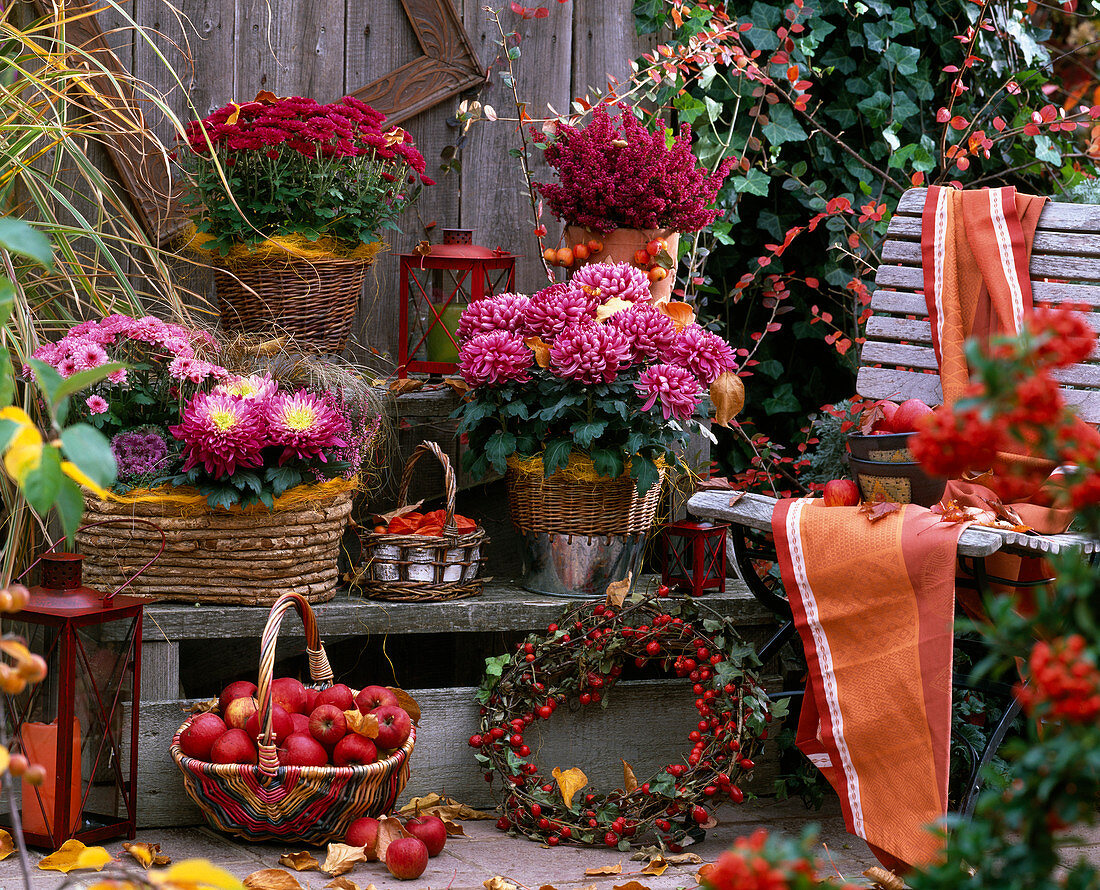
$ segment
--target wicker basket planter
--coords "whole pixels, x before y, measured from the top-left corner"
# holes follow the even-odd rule
[[[276,500],[274,512],[262,506],[244,509],[212,510],[197,492],[167,487],[106,501],[88,497],[84,522],[135,517],[152,521],[165,532],[166,546],[163,555],[126,589],[130,594],[179,601],[271,606],[283,593],[297,593],[310,602],[322,602],[333,598],[339,576],[337,563],[341,540],[352,506],[355,482],[339,479],[313,486],[298,486]],[[160,545],[160,535],[145,526],[121,523],[82,530],[75,538],[85,558],[85,577],[90,585],[114,590],[155,555]]]
[[[464,598],[482,593],[484,579],[478,577],[488,539],[482,528],[462,534],[446,534],[446,526],[453,526],[457,486],[454,472],[448,457],[436,442],[426,441],[416,448],[405,464],[398,496],[398,506],[407,506],[414,465],[422,454],[431,453],[443,465],[446,508],[445,534],[441,536],[382,534],[366,531],[361,532],[362,553],[361,564],[352,576],[352,582],[372,598],[400,601],[426,602]]]
[[[179,746],[180,735],[193,719],[186,720],[172,739],[171,754],[183,774],[184,788],[213,828],[252,841],[280,841],[321,845],[332,840],[342,840],[352,820],[366,816],[376,817],[390,811],[409,778],[409,760],[415,744],[415,727],[404,746],[384,759],[365,766],[282,767],[278,763],[276,747],[272,742],[272,684],[276,642],[283,614],[292,607],[298,611],[304,625],[311,677],[322,687],[331,685],[333,674],[318,633],[314,614],[308,603],[298,594],[288,594],[275,601],[263,632],[257,693],[263,726],[258,765],[217,764],[196,760],[182,753]]]
[[[229,332],[248,334],[288,334],[302,347],[336,355],[344,350],[359,301],[369,261],[336,258],[307,260],[293,256],[275,257],[265,255],[254,259],[234,260],[231,266],[212,258],[222,328]]]

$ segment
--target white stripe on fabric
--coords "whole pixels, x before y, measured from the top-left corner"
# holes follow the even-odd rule
[[[937,319],[937,340],[942,359],[944,328],[944,314],[942,293],[944,273],[948,190],[942,187],[937,190],[937,202],[935,210],[933,257],[934,283],[934,302]]]
[[[821,672],[823,690],[827,703],[834,736],[846,782],[847,794],[853,818],[853,833],[866,839],[864,820],[860,797],[859,782],[844,735],[843,719],[840,709],[830,647],[821,623],[816,601],[808,581],[799,528],[799,522],[803,506],[811,499],[799,499],[792,504],[786,519],[786,530],[795,577],[818,655]]]
[[[832,766],[832,761],[830,756],[827,752],[826,753],[818,754],[809,755],[807,759],[815,766],[819,768],[827,768]]]
[[[1004,214],[1002,189],[988,189],[991,215],[1003,272],[1007,280],[1012,305],[1013,329],[1010,333],[1017,334],[1021,330],[1024,305],[1011,242],[1011,237]]]

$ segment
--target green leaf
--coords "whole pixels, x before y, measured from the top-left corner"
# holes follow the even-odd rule
[[[554,439],[546,443],[543,457],[544,463],[544,474],[547,479],[559,468],[564,467],[568,464],[570,456],[573,450],[573,443],[571,439]]]
[[[79,527],[83,514],[85,504],[83,494],[80,488],[72,479],[62,476],[56,500],[56,508],[61,521],[64,535],[70,539]]]
[[[609,449],[592,449],[590,455],[593,460],[597,474],[611,478],[616,478],[622,474],[624,469],[624,462],[621,455]]]
[[[0,355],[0,408],[6,407],[11,405],[14,398],[14,377],[11,364],[6,351]]]
[[[507,459],[515,452],[516,444],[516,437],[511,433],[499,430],[491,435],[486,441],[484,448],[486,456],[493,467],[498,473],[503,473],[507,468]]]
[[[593,441],[601,436],[607,427],[607,421],[582,421],[573,424],[570,428],[570,432],[578,446],[584,449],[588,449],[592,445]]]
[[[42,449],[42,456],[38,467],[32,470],[26,475],[22,491],[28,503],[40,517],[44,517],[53,505],[59,494],[61,482],[64,477],[60,467],[60,456],[56,448],[47,446]]]
[[[279,497],[287,490],[299,484],[303,480],[300,471],[286,466],[281,467],[268,467],[265,471],[265,478],[272,486],[272,491],[275,497]]]
[[[801,406],[793,391],[793,386],[789,383],[784,383],[774,388],[772,397],[763,402],[763,408],[768,415],[783,413],[793,413],[801,410]]]
[[[41,232],[22,220],[11,217],[0,217],[0,247],[12,253],[32,259],[48,269],[53,267],[53,251],[49,239]]]
[[[107,437],[100,431],[87,424],[80,423],[65,428],[61,434],[62,447],[67,457],[85,474],[100,486],[108,488],[117,478],[116,462]]]
[[[882,54],[888,65],[896,70],[899,75],[910,76],[917,73],[920,54],[918,48],[905,46],[895,43],[890,43]]]
[[[778,146],[785,143],[803,141],[807,139],[807,135],[796,119],[794,111],[787,105],[777,104],[768,110],[769,123],[762,127],[762,132],[772,146]]]
[[[41,360],[31,358],[26,361],[31,369],[40,388],[45,394],[51,405],[57,405],[56,393],[65,380],[56,369]]]
[[[759,168],[752,167],[744,177],[731,178],[731,184],[738,193],[746,193],[761,196],[768,196],[771,178]]]
[[[10,280],[4,276],[0,276],[0,327],[5,326],[10,318],[14,305],[15,290]]]
[[[637,481],[637,491],[640,496],[644,496],[653,485],[657,483],[660,477],[656,465],[652,459],[635,454],[631,462],[631,477]]]
[[[19,429],[19,424],[13,421],[6,419],[0,419],[0,454],[4,454],[11,440]]]

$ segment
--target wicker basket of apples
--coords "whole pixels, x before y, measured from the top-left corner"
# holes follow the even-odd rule
[[[908,442],[922,418],[932,413],[932,408],[918,399],[909,399],[899,405],[887,400],[872,403],[865,411],[861,420],[860,433],[850,434],[848,440],[850,454],[849,463],[864,500],[883,499],[899,503],[912,503],[929,507],[941,500],[947,480],[927,476],[919,463],[915,462]]]
[[[373,685],[357,692],[342,684],[332,685],[333,673],[320,640],[313,610],[300,594],[284,594],[273,605],[262,636],[258,685],[243,680],[230,684],[209,708],[188,718],[174,736],[170,752],[183,773],[185,789],[213,828],[250,840],[276,840],[320,844],[344,837],[350,825],[362,817],[376,817],[389,811],[408,780],[419,710],[406,692]],[[275,646],[283,614],[294,607],[302,618],[313,685],[307,687],[294,678],[274,678]]]

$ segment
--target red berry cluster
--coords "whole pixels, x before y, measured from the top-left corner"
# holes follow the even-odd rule
[[[1092,725],[1100,718],[1100,671],[1086,653],[1086,641],[1079,633],[1068,637],[1055,639],[1052,644],[1040,641],[1033,646],[1029,660],[1029,683],[1018,687],[1015,694],[1029,714],[1035,714],[1051,719]]]
[[[751,837],[738,839],[732,849],[722,854],[716,862],[700,871],[700,883],[708,890],[825,890],[855,890],[855,886],[847,883],[839,885],[830,878],[818,878],[809,842],[804,838],[800,843],[770,837],[765,829],[758,829]]]
[[[489,782],[498,774],[504,781],[504,813],[497,825],[550,843],[601,844],[626,849],[655,832],[670,849],[686,836],[701,837],[711,808],[723,799],[744,800],[738,782],[754,765],[751,757],[772,718],[767,697],[751,672],[751,651],[741,643],[732,627],[718,616],[704,623],[697,616],[702,605],[668,597],[667,589],[656,597],[617,609],[603,604],[574,606],[543,635],[533,635],[518,645],[513,655],[490,660],[491,669],[482,685],[481,730],[469,740]],[[654,662],[678,676],[690,679],[700,721],[688,735],[693,746],[682,762],[670,764],[636,787],[609,793],[586,792],[582,806],[568,809],[556,784],[540,775],[523,733],[537,719],[549,719],[561,703],[594,704],[604,700],[630,661],[640,668]]]

